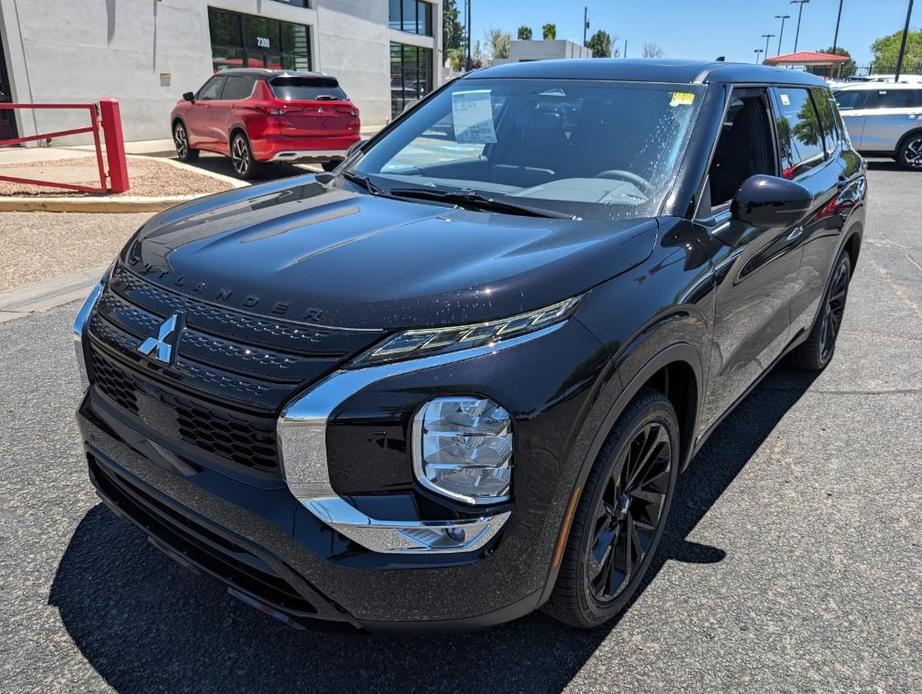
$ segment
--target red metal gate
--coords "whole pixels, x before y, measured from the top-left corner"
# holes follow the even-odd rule
[[[53,187],[84,192],[102,194],[109,192],[117,193],[127,191],[129,186],[118,102],[113,99],[103,99],[97,104],[56,103],[52,104],[0,103],[0,110],[81,110],[89,113],[89,125],[78,128],[42,133],[25,137],[13,138],[0,141],[0,146],[18,145],[23,143],[73,135],[92,133],[100,182],[98,187],[1,175],[0,180],[10,182]],[[106,151],[109,166],[108,177],[103,158],[102,145],[100,134],[101,124],[105,135]]]

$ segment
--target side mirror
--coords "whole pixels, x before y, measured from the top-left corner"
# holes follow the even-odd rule
[[[791,226],[803,220],[810,211],[813,203],[813,196],[804,186],[789,180],[773,176],[758,174],[746,179],[736,193],[731,204],[731,212],[732,218],[750,226],[762,228]]]
[[[367,138],[363,138],[352,145],[347,151],[347,158],[351,156],[362,149],[367,144],[369,140]]]
[[[195,96],[193,92],[189,91],[186,92],[181,95],[183,99],[189,102],[193,102]]]

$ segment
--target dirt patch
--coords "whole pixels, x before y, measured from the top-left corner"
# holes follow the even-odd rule
[[[129,238],[152,215],[147,213],[135,214],[100,214],[31,212],[0,214],[0,267],[4,268],[0,276],[0,291],[70,274],[79,270],[109,264]]]
[[[184,167],[179,167],[166,162],[149,159],[127,157],[130,190],[122,195],[152,197],[182,195],[210,194],[230,189],[231,184]],[[98,166],[95,157],[82,157],[77,158],[8,165],[3,166],[4,175],[92,186],[99,186]],[[92,196],[93,194],[56,188],[0,181],[0,196]]]

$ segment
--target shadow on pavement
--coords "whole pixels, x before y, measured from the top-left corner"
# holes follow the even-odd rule
[[[108,684],[120,692],[163,691],[347,691],[360,689],[413,691],[500,690],[558,691],[567,684],[617,626],[617,622],[591,632],[569,630],[539,613],[488,631],[457,636],[397,637],[372,635],[333,625],[297,632],[229,598],[216,581],[189,573],[146,544],[142,533],[121,522],[99,504],[83,518],[59,564],[49,598],[77,647]],[[667,561],[709,563],[720,562],[732,548],[707,547],[685,539],[736,477],[782,417],[805,393],[815,376],[782,368],[774,370],[716,431],[681,481],[661,547],[641,592]]]
[[[259,166],[250,182],[255,183],[322,171],[319,165],[311,169],[285,164],[264,164]],[[233,178],[236,178],[230,158],[218,155],[204,154],[193,162],[186,162],[186,165]],[[175,159],[175,155],[169,157]]]

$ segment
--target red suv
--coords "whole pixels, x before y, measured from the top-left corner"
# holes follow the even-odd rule
[[[333,77],[317,73],[252,69],[229,69],[214,75],[196,93],[186,92],[171,113],[172,132],[178,158],[182,161],[194,161],[202,149],[231,157],[235,173],[242,178],[250,178],[260,162],[322,162],[328,171],[341,160],[352,145],[360,140],[360,113]]]

